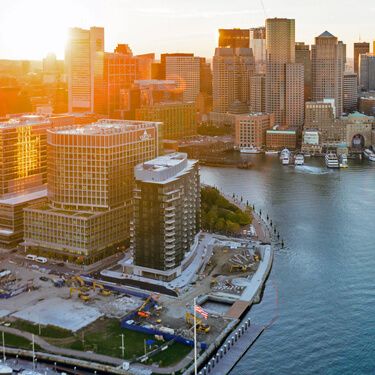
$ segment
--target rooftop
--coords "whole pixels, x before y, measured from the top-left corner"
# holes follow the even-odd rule
[[[44,124],[48,124],[50,123],[49,119],[43,116],[37,115],[24,115],[16,117],[8,119],[10,120],[0,122],[0,128],[9,128],[22,126],[31,125]]]
[[[44,187],[39,190],[32,192],[15,194],[14,196],[2,199],[0,199],[0,204],[4,204],[11,205],[21,204],[29,201],[45,197],[47,197],[47,189]]]
[[[329,32],[328,31],[324,31],[323,33],[318,36],[321,37],[334,37],[334,35],[333,35]]]
[[[160,122],[139,121],[123,120],[117,120],[107,119],[105,120],[101,120],[97,122],[81,126],[62,127],[57,129],[51,130],[49,131],[59,134],[82,135],[103,135],[125,133],[149,127],[153,127],[162,123]]]

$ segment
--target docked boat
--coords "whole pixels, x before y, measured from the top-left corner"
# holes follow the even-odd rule
[[[283,149],[280,154],[280,159],[283,165],[288,165],[290,164],[291,156],[291,152],[287,149]]]
[[[364,157],[371,161],[375,161],[375,154],[372,150],[368,149],[365,149],[363,153]]]
[[[240,147],[240,151],[241,153],[250,154],[257,154],[261,153],[261,149],[258,148],[251,145],[250,147]]]
[[[340,158],[340,168],[347,168],[348,166],[348,159],[346,154],[341,154],[339,160]]]
[[[339,168],[339,163],[338,158],[336,154],[332,152],[327,152],[325,156],[325,162],[327,167],[330,168]]]
[[[294,163],[296,166],[299,165],[304,165],[304,155],[302,154],[298,154],[295,156]]]

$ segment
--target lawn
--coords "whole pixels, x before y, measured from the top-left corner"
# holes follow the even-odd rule
[[[13,347],[23,349],[30,350],[32,349],[32,345],[30,341],[28,339],[18,336],[9,333],[5,333],[4,335],[5,341],[5,346],[8,347]],[[37,350],[39,346],[35,345],[35,349]],[[3,344],[1,340],[1,345]]]

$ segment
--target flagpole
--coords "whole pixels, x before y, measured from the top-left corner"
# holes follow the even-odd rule
[[[194,312],[194,361],[195,371],[195,375],[197,375],[197,339],[196,334],[197,336],[197,332],[196,309],[196,298],[194,298],[194,304],[193,308]]]

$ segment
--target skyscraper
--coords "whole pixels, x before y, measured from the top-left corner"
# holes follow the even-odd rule
[[[265,73],[266,65],[266,27],[259,27],[255,28],[250,28],[250,39],[249,46],[253,51],[256,68],[256,73]]]
[[[200,57],[196,57],[192,55],[185,55],[166,55],[165,60],[165,78],[168,80],[175,80],[178,84],[179,89],[183,92],[183,101],[188,102],[195,101],[200,91],[200,68],[201,62]]]
[[[265,75],[261,75],[259,74],[251,77],[250,82],[250,110],[253,112],[265,112],[266,110],[265,87]]]
[[[180,275],[185,265],[190,264],[196,253],[192,247],[200,227],[200,187],[198,163],[196,160],[187,160],[187,154],[181,153],[174,153],[145,162],[136,166],[135,171],[136,188],[135,193],[135,209],[132,241],[135,267],[133,273],[165,281],[169,281]]]
[[[250,29],[243,29],[235,28],[233,29],[219,29],[219,35],[218,48],[249,48],[250,44]]]
[[[68,78],[68,108],[69,112],[86,112],[105,113],[104,73],[104,28],[92,27],[88,30],[77,28],[70,29],[69,39],[66,51],[65,61]]]
[[[311,72],[312,69],[311,64],[311,55],[310,46],[305,44],[304,42],[299,42],[295,44],[295,55],[296,63],[303,64],[304,68],[304,97],[305,101],[311,100],[311,89],[312,91]]]
[[[297,126],[301,126],[303,122],[300,122],[303,117],[303,102],[301,108],[301,101],[294,102],[295,98],[303,97],[303,65],[299,64],[295,64],[295,23],[294,19],[276,18],[266,20],[266,50],[267,56],[266,79],[266,113],[275,113],[275,119],[276,123],[284,127]],[[292,109],[298,113],[286,113]],[[293,79],[293,82],[287,82],[287,80]],[[297,81],[302,79],[302,83]]]
[[[321,101],[325,99],[334,99],[335,103],[335,116],[337,117],[341,116],[343,109],[343,79],[345,59],[345,49],[343,43],[338,41],[338,39],[327,31],[315,38],[315,45],[312,46],[312,95],[313,101]]]
[[[358,96],[358,79],[357,74],[353,73],[344,73],[343,82],[343,108],[346,113],[354,112],[357,108]]]
[[[366,54],[370,52],[370,43],[366,42],[358,42],[354,43],[354,54],[353,58],[354,62],[354,72],[358,74],[359,72],[359,56],[362,54]]]
[[[57,128],[48,132],[48,204],[37,205],[25,210],[25,244],[28,248],[55,253],[65,257],[82,258],[88,262],[92,262],[118,251],[118,247],[124,245],[130,236],[130,220],[132,213],[132,202],[134,183],[134,166],[139,163],[157,157],[159,147],[159,128],[162,123],[111,120],[104,120],[80,127],[71,127]]]
[[[359,57],[359,82],[361,90],[366,91],[370,91],[375,90],[375,54],[371,54],[361,54]]]
[[[236,101],[240,101],[248,106],[250,103],[250,78],[254,75],[255,67],[253,54],[251,48],[216,48],[213,60],[213,112],[226,113],[231,105]]]

